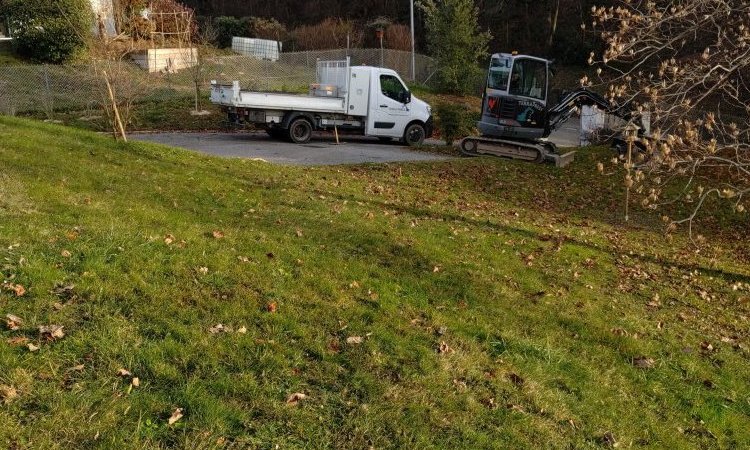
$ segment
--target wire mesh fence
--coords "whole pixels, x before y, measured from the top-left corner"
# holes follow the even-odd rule
[[[0,66],[0,114],[49,113],[98,109],[106,100],[107,90],[102,74],[107,71],[118,100],[133,103],[198,97],[203,103],[207,102],[209,84],[213,80],[224,82],[239,81],[244,89],[306,93],[310,85],[316,81],[317,62],[321,60],[343,60],[349,57],[352,65],[365,65],[386,67],[397,71],[405,81],[412,80],[411,53],[398,50],[350,49],[280,53],[277,60],[266,60],[239,55],[201,56],[190,49],[178,50],[171,52],[146,53],[140,65],[130,58],[120,61],[92,61],[86,64],[66,65],[36,65]],[[423,55],[416,55],[414,81],[421,84],[429,84],[434,72],[434,60]]]

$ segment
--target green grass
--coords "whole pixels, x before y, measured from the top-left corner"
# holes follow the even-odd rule
[[[204,99],[201,105],[202,110],[211,112],[207,115],[195,115],[191,113],[195,110],[193,97],[174,95],[166,95],[162,97],[140,102],[133,105],[127,118],[127,130],[132,131],[211,131],[227,129],[226,116],[221,108]],[[104,110],[98,109],[82,110],[77,109],[47,113],[41,111],[23,114],[24,117],[51,121],[86,130],[105,132],[111,131],[111,126]]]
[[[240,160],[224,160],[150,144],[121,144],[89,132],[14,118],[0,118],[0,270],[5,279],[28,290],[22,298],[7,289],[0,293],[0,312],[25,319],[20,331],[0,325],[0,382],[7,395],[0,407],[0,446],[15,448],[211,448],[225,446],[271,448],[580,448],[604,446],[614,438],[622,447],[675,448],[747,448],[750,443],[750,365],[748,361],[748,287],[750,266],[746,241],[747,219],[710,213],[701,226],[716,231],[710,245],[696,250],[682,234],[666,240],[656,218],[636,211],[630,225],[623,226],[620,178],[596,176],[595,161],[609,157],[605,149],[579,153],[578,161],[566,170],[490,159],[467,159],[436,163],[297,168]],[[38,325],[63,325],[66,336],[54,341],[39,338]],[[138,388],[116,373],[123,367],[141,380]],[[218,324],[248,331],[213,334],[208,330]],[[184,417],[171,426],[166,423],[175,408],[182,408]],[[294,406],[285,401],[295,391],[309,396]],[[633,366],[638,357],[653,358],[652,369]],[[41,349],[33,353],[15,338],[24,338]],[[354,335],[364,338],[361,344],[346,343]]]

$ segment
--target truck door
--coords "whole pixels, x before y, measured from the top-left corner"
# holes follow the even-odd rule
[[[380,73],[373,82],[372,100],[370,104],[370,113],[367,126],[367,134],[373,136],[395,137],[399,138],[403,136],[404,130],[410,119],[410,112],[409,108],[410,94],[403,82],[394,74]]]

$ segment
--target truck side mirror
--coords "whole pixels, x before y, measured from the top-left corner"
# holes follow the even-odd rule
[[[412,98],[411,93],[410,91],[405,91],[407,92],[402,93],[402,102],[405,104],[407,104],[411,103]]]

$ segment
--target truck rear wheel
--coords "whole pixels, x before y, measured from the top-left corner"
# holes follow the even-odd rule
[[[425,128],[422,124],[418,123],[413,123],[407,127],[404,133],[404,141],[407,145],[415,147],[420,146],[423,144],[426,136],[426,132]]]
[[[309,142],[312,136],[313,129],[311,123],[307,119],[303,118],[297,118],[292,121],[289,126],[288,133],[289,138],[293,143],[302,144]]]

